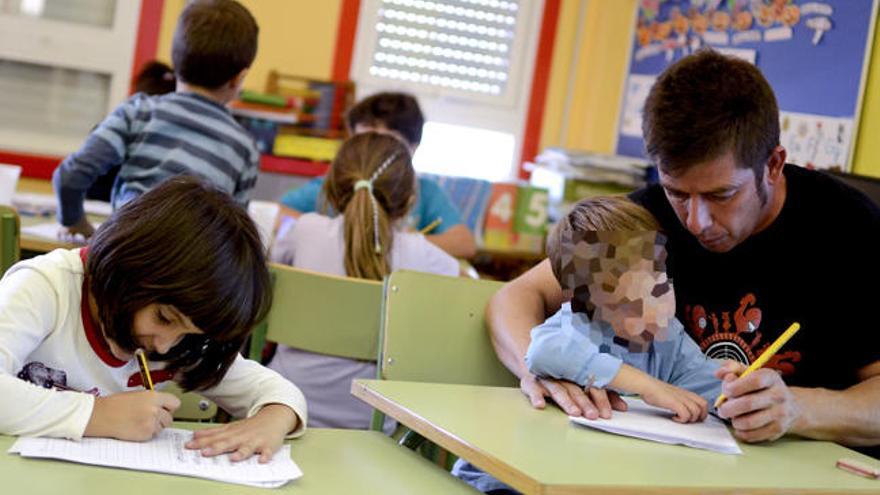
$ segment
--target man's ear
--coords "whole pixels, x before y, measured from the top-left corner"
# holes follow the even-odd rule
[[[787,152],[783,146],[776,146],[772,152],[767,163],[767,172],[766,174],[767,182],[772,186],[779,180],[782,175],[787,156]]]

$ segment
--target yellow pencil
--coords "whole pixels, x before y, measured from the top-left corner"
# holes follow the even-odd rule
[[[154,388],[147,361],[145,354],[143,350],[139,348],[135,351],[135,355],[140,371],[144,387],[148,390],[154,390]]]
[[[740,376],[740,378],[746,376],[765,365],[768,360],[800,329],[799,323],[795,322],[772,343]],[[714,408],[719,407],[726,399],[723,393],[715,401]]]
[[[429,233],[442,223],[442,218],[439,217],[419,231],[421,234],[425,235]]]

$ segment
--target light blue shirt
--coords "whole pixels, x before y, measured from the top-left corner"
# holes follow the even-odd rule
[[[721,381],[713,375],[719,364],[705,356],[677,319],[671,320],[665,341],[654,340],[644,352],[634,352],[630,350],[625,340],[617,337],[610,325],[602,322],[592,322],[582,313],[572,313],[570,303],[565,303],[559,311],[531,331],[531,341],[525,359],[531,373],[536,375],[566,380],[584,386],[592,380],[594,387],[605,387],[616,375],[623,363],[627,364],[663,381],[699,394],[711,404],[720,393]]]
[[[415,204],[410,212],[410,224],[419,231],[434,222],[438,217],[442,222],[432,230],[431,234],[443,233],[451,227],[462,223],[460,213],[443,190],[430,178],[418,177],[418,190]],[[324,177],[310,181],[298,189],[293,189],[285,193],[281,199],[281,203],[302,213],[306,213],[319,211],[321,207],[320,200]]]

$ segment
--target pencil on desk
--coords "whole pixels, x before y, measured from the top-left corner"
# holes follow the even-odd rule
[[[142,379],[143,385],[147,390],[154,390],[154,388],[147,361],[145,354],[143,350],[139,348],[135,352],[135,357],[137,361]]]
[[[746,376],[765,365],[786,342],[798,331],[800,327],[799,323],[795,322],[772,343],[740,376],[741,378]],[[727,399],[722,392],[715,402],[714,407],[717,408]]]
[[[425,235],[429,233],[442,223],[442,218],[438,217],[436,219],[419,231],[421,234]]]

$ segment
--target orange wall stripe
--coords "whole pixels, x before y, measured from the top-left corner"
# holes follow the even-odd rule
[[[560,8],[560,0],[545,0],[544,10],[533,75],[530,98],[525,126],[522,151],[519,168],[519,177],[525,179],[529,178],[529,173],[523,169],[524,162],[533,160],[537,156],[545,105],[546,97],[550,76],[553,52],[556,34],[556,29]]]
[[[360,0],[342,0],[341,4],[334,58],[331,78],[335,81],[346,81],[350,79],[350,72],[353,55],[358,19],[360,8]]]
[[[132,81],[145,63],[156,58],[157,51],[164,4],[164,0],[142,0],[135,48],[132,66]]]

